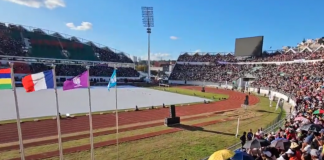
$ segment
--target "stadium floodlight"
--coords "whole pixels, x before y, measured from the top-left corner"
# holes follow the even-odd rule
[[[150,82],[151,77],[150,68],[150,40],[151,28],[154,27],[153,9],[153,8],[154,7],[142,7],[142,18],[143,26],[147,28],[148,40],[148,61],[147,59],[148,67],[148,79]]]

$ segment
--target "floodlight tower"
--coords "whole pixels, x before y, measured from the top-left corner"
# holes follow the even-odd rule
[[[149,81],[151,80],[150,65],[150,40],[151,28],[154,27],[153,9],[153,7],[142,7],[142,16],[143,26],[147,28],[148,40],[148,77]]]

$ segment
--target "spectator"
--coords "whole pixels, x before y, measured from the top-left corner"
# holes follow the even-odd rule
[[[253,134],[252,129],[250,129],[250,130],[247,134],[247,139],[248,141],[252,140],[254,135]]]
[[[310,153],[312,160],[319,160],[319,156],[318,151],[317,149],[311,149]]]
[[[55,69],[57,77],[58,76],[75,76],[85,71],[87,69],[83,66],[79,65],[70,65],[58,64]],[[33,63],[29,65],[20,65],[14,66],[15,72],[19,70],[21,74],[22,72],[27,71],[32,73],[36,73],[41,72],[45,70],[50,70],[52,66],[48,66],[42,63]],[[90,66],[90,76],[103,77],[110,77],[113,72],[114,68],[103,65],[102,66],[98,65],[99,66]],[[117,71],[117,77],[139,77],[139,73],[137,71],[132,68],[118,68]]]
[[[242,150],[243,148],[243,147],[246,142],[246,132],[243,132],[243,134],[240,138],[242,146]]]

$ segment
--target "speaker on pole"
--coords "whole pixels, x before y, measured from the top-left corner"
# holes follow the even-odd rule
[[[172,118],[176,117],[176,114],[175,105],[171,105],[170,108],[170,118]]]
[[[171,126],[176,124],[180,124],[180,117],[176,117],[176,112],[175,105],[171,105],[170,108],[170,116],[169,118],[165,118],[165,125],[167,126]]]

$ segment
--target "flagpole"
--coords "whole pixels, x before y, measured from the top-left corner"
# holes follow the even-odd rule
[[[60,118],[59,107],[58,98],[57,87],[56,78],[55,67],[56,67],[53,63],[52,67],[54,68],[52,69],[53,75],[54,88],[56,100],[56,107],[57,113],[56,117],[57,121],[57,126],[58,136],[59,150],[60,160],[64,160],[63,153],[62,140],[61,133]]]
[[[115,66],[116,73],[115,77],[116,76],[115,94],[116,100],[115,99],[116,104],[115,108],[116,107],[115,113],[116,115],[116,139],[117,155],[117,160],[119,159],[119,128],[118,113],[118,109],[117,104],[118,106],[117,91],[117,69]]]
[[[17,120],[17,125],[19,141],[20,151],[21,160],[25,160],[25,157],[24,148],[22,134],[20,118],[19,108],[18,103],[16,89],[14,74],[14,67],[13,69],[14,63],[9,62],[9,64],[11,68],[11,79],[13,92],[15,101],[15,105]]]
[[[90,137],[91,153],[91,160],[94,160],[95,159],[94,152],[94,148],[93,133],[93,129],[92,114],[92,109],[91,98],[90,83],[90,79],[89,81],[90,76],[89,69],[90,71],[90,66],[86,66],[88,77],[88,89],[89,105],[89,121],[90,133]]]
[[[238,118],[237,127],[236,135],[235,135],[237,139],[239,132],[239,123],[240,119],[239,121],[240,118]]]
[[[269,98],[270,107],[272,107],[272,103],[273,99],[272,100],[272,95],[270,93]]]

